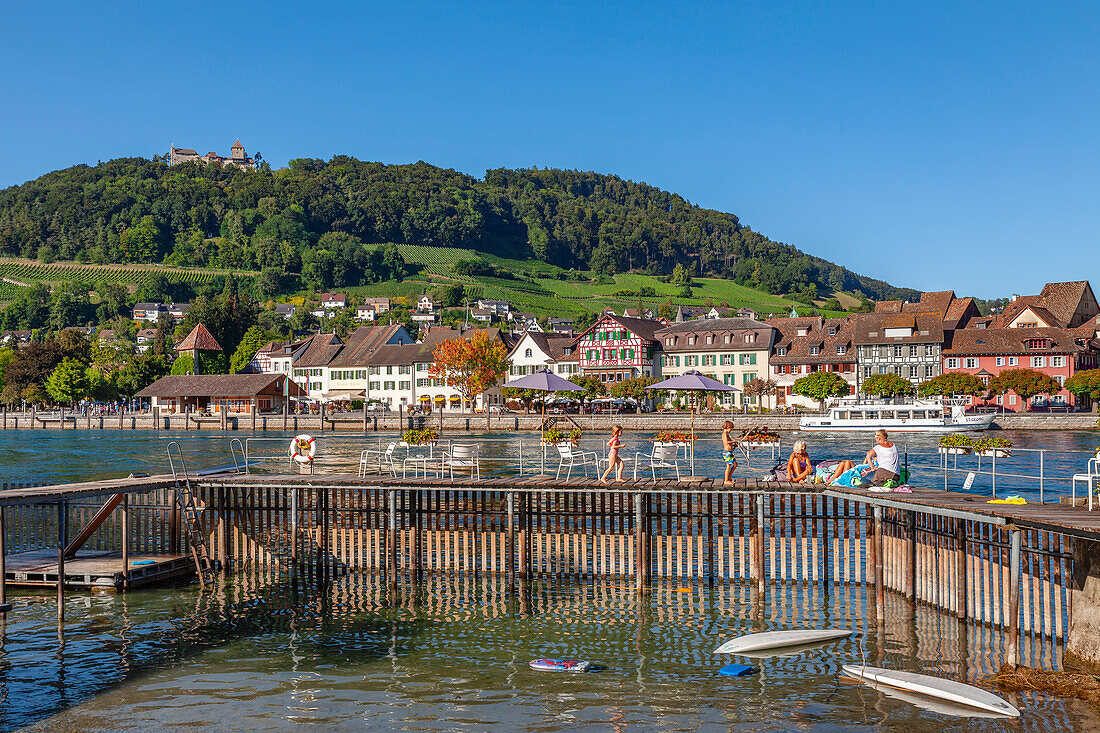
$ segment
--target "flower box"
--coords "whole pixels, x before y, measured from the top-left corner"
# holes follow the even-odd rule
[[[968,455],[972,453],[972,448],[966,447],[941,447],[938,448],[938,452],[942,455]]]
[[[750,441],[741,441],[737,444],[748,449],[771,448],[779,447],[780,441],[778,440],[770,441],[756,440]]]
[[[977,451],[977,455],[985,457],[1006,458],[1011,456],[1011,450],[1006,448],[989,448]]]

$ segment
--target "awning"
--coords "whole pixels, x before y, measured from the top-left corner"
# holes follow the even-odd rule
[[[344,390],[340,391],[333,391],[322,394],[322,400],[328,402],[341,401],[345,401],[365,398],[365,392],[361,390],[357,391],[349,390]]]
[[[446,398],[442,395],[437,395],[433,398],[435,402],[445,402]]]
[[[423,395],[418,398],[418,401],[423,402],[430,402],[431,398],[427,395]]]

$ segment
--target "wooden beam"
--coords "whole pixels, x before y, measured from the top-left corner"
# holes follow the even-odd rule
[[[107,500],[96,514],[64,549],[65,558],[70,558],[76,555],[77,551],[90,539],[92,535],[114,511],[121,503],[126,494],[117,494],[108,498]]]

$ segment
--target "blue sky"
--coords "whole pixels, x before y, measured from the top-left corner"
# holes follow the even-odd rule
[[[128,3],[124,4],[8,2],[4,7],[5,43],[0,45],[0,186],[12,185],[79,162],[165,152],[170,144],[225,153],[235,137],[277,167],[291,158],[343,155],[394,163],[421,160],[481,176],[487,168],[549,166],[614,173],[680,193],[696,204],[736,213],[744,223],[771,237],[895,284],[991,297],[1038,291],[1044,281],[1099,276],[1100,187],[1098,3],[898,3],[894,2],[620,3]]]

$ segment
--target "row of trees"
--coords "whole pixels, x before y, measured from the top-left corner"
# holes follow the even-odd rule
[[[983,396],[987,398],[1012,392],[1024,400],[1025,411],[1034,396],[1055,394],[1063,390],[1063,385],[1050,376],[1029,368],[1004,369],[986,384],[974,375],[963,372],[947,372],[914,386],[912,382],[894,374],[876,374],[865,379],[859,388],[862,393],[878,398],[952,396]],[[850,385],[840,375],[832,372],[819,371],[797,380],[792,387],[792,393],[813,399],[823,404],[830,398],[850,395]],[[1100,398],[1100,369],[1079,372],[1065,382],[1064,388],[1079,397]]]
[[[295,159],[283,170],[244,171],[232,166],[192,163],[169,167],[160,162],[137,158],[111,160],[94,166],[79,165],[0,191],[0,254],[105,263],[152,262],[260,270],[264,293],[299,284],[325,289],[402,277],[395,251],[364,243],[390,242],[468,248],[607,274],[632,270],[669,274],[680,264],[685,274],[724,276],[775,293],[803,293],[808,297],[829,289],[861,292],[873,298],[914,298],[915,291],[896,288],[772,240],[742,225],[735,215],[694,206],[676,194],[614,176],[580,171],[540,169],[489,169],[483,179],[426,164],[386,165],[338,155],[330,160]]]

